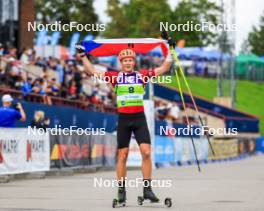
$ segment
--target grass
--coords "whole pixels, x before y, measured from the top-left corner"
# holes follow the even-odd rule
[[[264,134],[264,84],[249,81],[239,80],[235,83],[237,84],[236,91],[236,109],[255,115],[260,118],[260,131],[263,136]],[[212,100],[217,94],[217,79],[210,79],[199,77],[187,77],[188,83],[194,95],[203,97],[207,99]],[[174,77],[170,86],[177,87],[175,78]],[[226,93],[229,89],[228,86],[224,86],[224,90]],[[187,91],[186,87],[182,87],[184,91]],[[225,85],[228,83],[224,83]]]

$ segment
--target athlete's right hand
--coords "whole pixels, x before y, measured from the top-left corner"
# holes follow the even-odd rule
[[[75,46],[75,47],[77,51],[81,56],[85,56],[85,47],[79,43],[78,42]]]

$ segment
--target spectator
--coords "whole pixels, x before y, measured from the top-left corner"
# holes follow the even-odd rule
[[[35,50],[31,50],[31,54],[29,56],[29,60],[30,64],[35,64],[36,60],[36,51]]]
[[[82,75],[77,65],[74,66],[74,71],[73,80],[75,81],[76,87],[77,96],[79,96],[80,92],[81,94],[82,86]]]
[[[27,96],[32,90],[32,78],[30,77],[28,77],[24,82],[22,85],[21,90],[23,92],[24,96]]]
[[[22,106],[20,103],[16,103],[18,104],[12,106],[13,98],[8,94],[4,95],[3,94],[2,101],[3,105],[0,109],[0,127],[15,127],[15,124],[16,120],[25,121],[26,121],[26,115]]]
[[[157,103],[159,104],[157,105],[155,110],[156,112],[156,117],[161,120],[163,120],[167,117],[169,110],[169,109],[166,104],[167,103],[165,103],[162,101],[158,101]]]
[[[32,91],[37,94],[44,95],[45,95],[45,92],[42,86],[42,85],[44,82],[45,81],[41,78],[37,78],[33,83],[32,87]]]
[[[7,60],[7,64],[5,68],[6,81],[7,83],[10,87],[15,87],[15,84],[19,79],[22,75],[22,71],[20,63],[13,57],[11,57]]]
[[[41,128],[45,130],[48,128],[46,127],[49,127],[50,122],[49,118],[45,117],[45,113],[42,111],[36,111],[34,117],[34,118],[31,123],[31,127],[35,128],[39,128],[37,129]]]
[[[61,61],[60,60],[56,60],[57,62],[56,66],[55,67],[56,72],[58,72],[59,78],[59,83],[63,83],[64,81],[64,77],[65,75],[63,66]]]
[[[180,116],[180,110],[176,103],[169,103],[167,107],[169,109],[167,118],[170,120],[171,120],[172,123],[176,123],[179,122]]]
[[[77,96],[77,90],[75,81],[71,81],[71,84],[69,89],[70,97],[71,99],[75,99]]]
[[[51,96],[58,96],[59,92],[59,87],[56,83],[56,79],[54,78],[51,79],[53,80],[48,81],[47,89],[45,90],[47,90],[47,94]]]
[[[51,99],[47,94],[46,92],[47,90],[45,86],[46,81],[42,78],[38,78],[38,80],[37,78],[33,84],[33,86],[32,91],[37,94],[41,95],[43,98],[44,105],[45,104],[51,105],[52,104]]]
[[[5,75],[4,71],[2,67],[2,60],[4,53],[4,48],[1,42],[0,44],[0,84],[4,83],[5,79]]]
[[[25,48],[22,53],[21,58],[20,56],[20,60],[22,64],[22,65],[26,65],[30,64],[30,59],[29,61],[30,57],[30,49],[29,48]]]
[[[2,58],[4,53],[4,49],[2,43],[0,43],[0,73],[2,70]]]

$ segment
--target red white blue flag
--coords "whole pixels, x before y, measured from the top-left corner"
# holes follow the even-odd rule
[[[156,48],[160,47],[164,56],[166,57],[168,53],[169,50],[167,45],[167,41],[161,39],[145,38],[123,38],[121,39],[107,39],[83,41],[81,43],[85,48],[86,53],[90,54],[94,56],[109,56],[118,55],[121,50],[129,48],[133,49],[136,53],[145,54],[146,54],[155,48]]]

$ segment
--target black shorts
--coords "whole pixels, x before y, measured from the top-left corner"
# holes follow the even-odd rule
[[[118,149],[128,147],[129,145],[132,133],[132,131],[139,146],[142,142],[143,143],[151,144],[150,134],[148,128],[145,115],[144,112],[139,112],[141,113],[129,114],[120,113],[118,117],[117,136]]]

